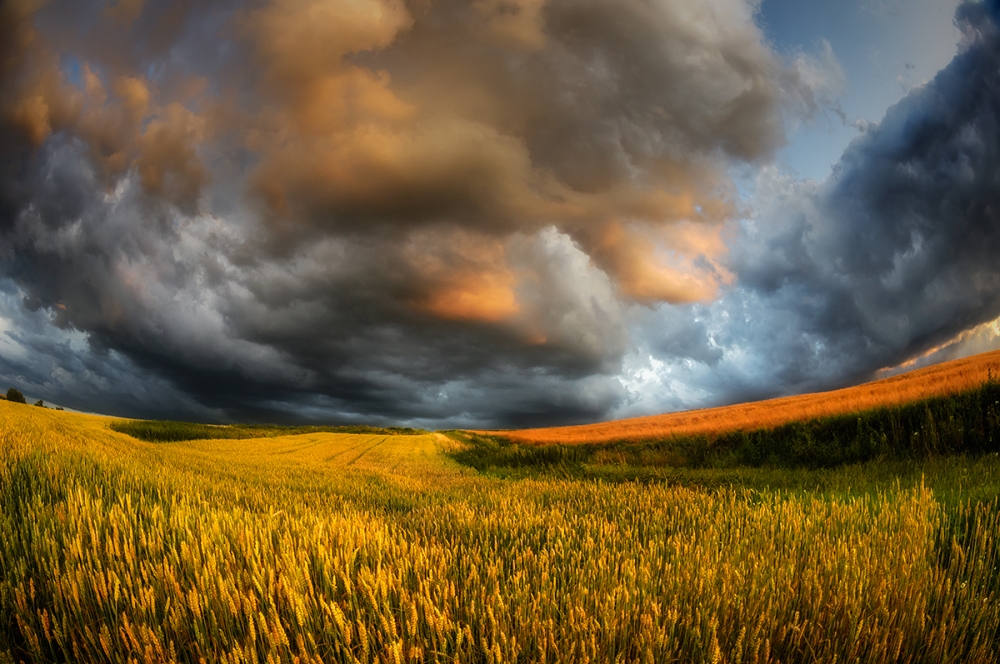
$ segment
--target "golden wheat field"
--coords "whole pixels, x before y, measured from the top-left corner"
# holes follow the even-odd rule
[[[953,394],[982,384],[991,376],[1000,376],[1000,350],[932,366],[904,374],[834,391],[807,394],[728,406],[583,425],[478,433],[497,433],[512,441],[531,444],[571,444],[663,438],[671,436],[727,433],[731,431],[770,428],[793,421],[908,403],[925,398]]]
[[[0,662],[996,662],[1000,654],[997,502],[945,506],[921,483],[843,497],[737,489],[701,490],[650,484],[490,479],[459,466],[445,454],[454,443],[440,434],[413,436],[314,434],[263,439],[147,444],[108,429],[108,419],[0,402]],[[986,472],[1000,478],[1000,462],[986,461]]]

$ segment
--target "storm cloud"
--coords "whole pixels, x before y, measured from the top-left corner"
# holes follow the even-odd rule
[[[959,55],[932,80],[908,94],[877,124],[865,124],[824,183],[797,181],[766,166],[759,176],[754,209],[736,233],[727,265],[737,276],[736,283],[711,304],[654,314],[644,333],[652,358],[664,364],[654,380],[701,389],[700,398],[675,400],[673,406],[753,399],[843,386],[874,377],[901,364],[915,365],[997,347],[996,321],[1000,314],[1000,44],[996,3],[961,5],[955,19],[964,36]],[[677,315],[687,322],[681,343],[672,333]]]
[[[957,17],[966,39],[956,61],[856,138],[830,179],[820,184],[783,178],[767,164],[784,141],[785,128],[829,106],[842,74],[829,51],[785,60],[771,51],[744,0],[697,3],[644,0],[490,0],[185,2],[101,1],[3,4],[0,176],[1,375],[30,394],[82,409],[201,419],[321,420],[470,425],[552,424],[836,386],[904,362],[1000,316],[1000,279],[997,275],[999,40],[994,5],[963,4]],[[737,164],[762,169],[752,206],[742,200],[728,173]]]

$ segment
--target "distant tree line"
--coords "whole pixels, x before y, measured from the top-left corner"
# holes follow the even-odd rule
[[[26,404],[26,400],[23,394],[16,388],[10,387],[7,391],[5,396],[0,394],[0,400],[5,399],[8,401],[15,403]],[[45,408],[46,407],[42,399],[38,399],[33,405],[39,407]],[[61,411],[64,408],[56,407],[55,410]]]

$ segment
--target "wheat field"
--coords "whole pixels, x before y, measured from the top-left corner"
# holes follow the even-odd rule
[[[996,662],[1000,656],[1000,532],[996,502],[945,505],[922,482],[842,497],[726,488],[711,491],[651,484],[539,480],[507,481],[478,476],[446,455],[457,443],[441,435],[395,436],[320,433],[262,439],[146,444],[109,429],[107,419],[0,402],[0,662]],[[985,466],[1000,477],[1000,462]]]
[[[902,404],[932,397],[949,395],[979,386],[990,378],[1000,376],[1000,350],[958,359],[907,373],[843,389],[719,407],[582,425],[503,431],[476,431],[485,434],[498,434],[512,441],[531,444],[571,444],[660,439],[672,436],[715,435],[734,431],[772,428],[789,422]]]

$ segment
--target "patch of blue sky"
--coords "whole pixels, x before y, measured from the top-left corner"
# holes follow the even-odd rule
[[[777,166],[784,172],[799,179],[825,180],[851,140],[857,136],[859,122],[879,122],[888,108],[915,87],[928,81],[954,57],[960,37],[953,19],[959,0],[848,0],[828,3],[809,0],[763,0],[757,19],[766,37],[778,53],[788,57],[819,52],[826,39],[846,76],[846,89],[837,102],[844,119],[833,112],[821,113],[810,121],[789,129],[789,143],[777,154]]]
[[[60,67],[67,80],[73,85],[81,89],[84,87],[83,68],[78,58],[72,55],[65,54],[60,59]]]

